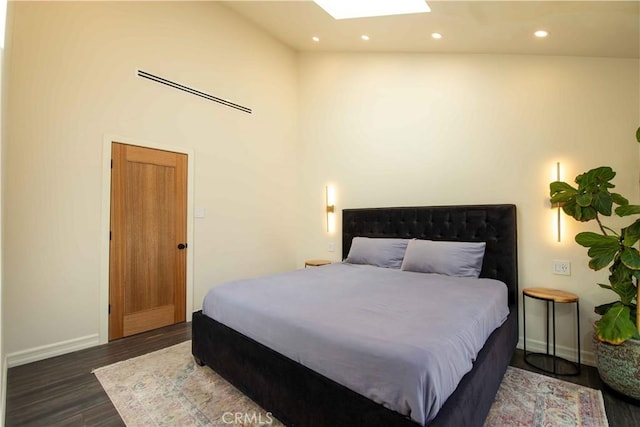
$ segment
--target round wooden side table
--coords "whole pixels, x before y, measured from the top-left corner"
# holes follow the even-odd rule
[[[309,266],[316,267],[326,265],[331,263],[331,261],[322,259],[315,259],[311,260],[307,260],[305,263],[305,268]]]
[[[555,289],[541,288],[527,288],[523,289],[523,316],[524,354],[525,362],[530,365],[545,372],[557,375],[562,375],[571,376],[580,374],[581,364],[580,337],[579,298],[576,294],[569,292]],[[555,313],[556,303],[576,303],[577,335],[577,363],[568,360],[556,355],[556,326]],[[537,299],[546,302],[546,353],[532,352],[527,353],[526,344],[526,297]],[[553,354],[550,354],[549,343],[549,307],[550,303],[552,307]]]

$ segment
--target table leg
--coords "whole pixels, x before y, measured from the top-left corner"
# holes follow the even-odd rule
[[[549,355],[549,301],[546,301],[546,354]]]
[[[552,305],[553,307],[552,311],[553,321],[553,373],[557,375],[557,369],[556,348],[556,334],[555,307],[555,301],[552,301]]]
[[[581,339],[580,330],[579,306],[579,301],[576,301],[576,307],[577,329],[577,336],[578,344],[577,342],[578,356],[578,362],[577,373],[580,374],[581,366],[581,350],[580,343]]]
[[[526,299],[526,295],[523,295],[523,342],[524,352],[525,362],[526,360],[527,353],[526,348]]]

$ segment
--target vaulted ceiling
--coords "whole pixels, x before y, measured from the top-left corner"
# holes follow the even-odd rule
[[[227,6],[287,45],[298,51],[383,52],[454,53],[551,55],[640,58],[640,1],[428,1],[432,13],[343,20],[336,21],[310,0],[287,1],[224,1]],[[550,32],[547,38],[537,38],[532,33],[540,29]],[[442,39],[432,37],[433,32],[441,33]],[[369,41],[362,40],[361,35],[368,35]],[[312,41],[315,36],[320,41]]]

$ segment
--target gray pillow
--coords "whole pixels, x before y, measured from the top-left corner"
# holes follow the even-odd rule
[[[428,273],[436,273],[451,276],[478,278],[480,274],[486,245],[486,242],[456,242],[446,241],[412,240],[408,245],[401,269],[405,271],[410,271]]]
[[[382,238],[353,237],[352,244],[345,262],[353,264],[364,264],[388,268],[394,268],[399,269],[402,263],[409,239]]]

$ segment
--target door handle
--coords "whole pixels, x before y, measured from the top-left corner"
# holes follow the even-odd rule
[[[187,248],[187,244],[185,243],[181,243],[176,247],[180,250],[184,250],[183,249]]]

